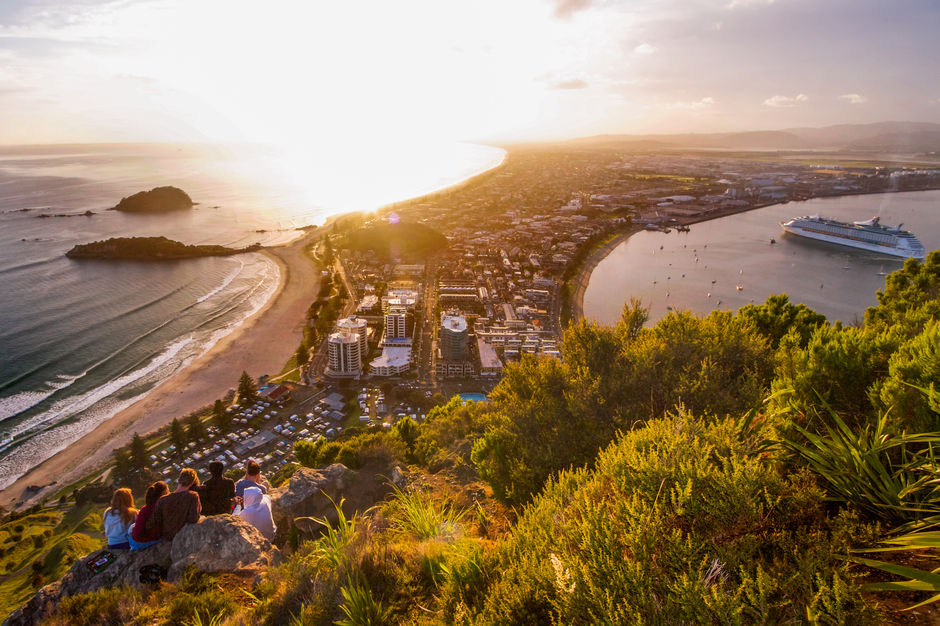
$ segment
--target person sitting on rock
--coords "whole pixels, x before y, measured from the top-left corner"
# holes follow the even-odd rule
[[[147,529],[147,520],[152,516],[156,504],[158,500],[169,493],[169,489],[165,481],[157,481],[148,487],[145,497],[146,504],[138,512],[136,521],[131,532],[129,540],[131,550],[140,550],[158,543],[161,537],[161,529],[157,526]]]
[[[119,488],[113,494],[110,507],[103,513],[104,530],[107,540],[108,548],[114,550],[130,550],[129,536],[138,512],[134,505],[132,492],[127,488]]]
[[[202,506],[202,515],[207,516],[231,513],[235,494],[235,485],[234,481],[223,476],[224,466],[221,461],[213,461],[208,465],[211,476],[205,483],[195,489],[199,493]]]
[[[260,465],[255,460],[249,460],[246,466],[246,476],[237,482],[235,486],[235,495],[237,500],[243,497],[243,493],[246,488],[253,487],[259,488],[263,494],[266,494],[270,486],[267,480],[262,477]]]
[[[244,507],[237,515],[259,530],[268,541],[273,541],[275,535],[276,527],[273,520],[270,497],[262,492],[258,487],[247,487],[243,493]]]
[[[190,468],[184,468],[179,475],[177,488],[174,492],[157,500],[152,514],[146,522],[146,529],[160,528],[160,537],[167,541],[172,541],[174,537],[185,525],[199,522],[201,507],[199,495],[190,489],[198,486],[198,478],[195,471]]]

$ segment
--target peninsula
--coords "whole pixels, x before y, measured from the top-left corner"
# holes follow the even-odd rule
[[[149,191],[142,191],[122,199],[112,210],[141,213],[159,213],[178,210],[191,209],[194,203],[188,194],[181,189],[171,186],[155,187]]]
[[[75,246],[66,253],[67,258],[141,260],[152,260],[156,261],[215,256],[226,256],[247,252],[257,251],[262,246],[255,244],[242,248],[231,248],[219,245],[188,245],[162,236],[158,237],[119,237]]]

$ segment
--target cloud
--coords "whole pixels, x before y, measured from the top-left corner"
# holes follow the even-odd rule
[[[643,55],[647,55],[652,54],[657,51],[657,48],[649,44],[644,42],[636,46],[633,51],[637,54]]]
[[[856,93],[851,93],[847,94],[839,95],[839,99],[843,100],[851,104],[862,104],[867,102],[867,97]]]
[[[779,95],[775,95],[765,100],[763,104],[770,107],[779,108],[794,107],[801,103],[808,101],[808,97],[804,94],[800,93],[793,97]]]
[[[584,89],[589,86],[586,81],[579,79],[571,79],[569,80],[563,80],[555,82],[550,85],[550,89],[563,90],[573,90]]]
[[[713,97],[704,97],[699,100],[690,102],[680,101],[674,102],[666,105],[666,109],[677,110],[701,110],[709,108],[718,103]]]
[[[576,12],[585,9],[592,5],[594,0],[554,0],[555,6],[555,15],[560,18],[567,19]]]

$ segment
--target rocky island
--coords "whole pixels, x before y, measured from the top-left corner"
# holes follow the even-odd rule
[[[219,245],[188,245],[162,237],[119,237],[75,246],[66,253],[67,258],[103,259],[160,260],[170,260],[214,256],[226,256],[247,252],[255,251],[261,248],[260,243],[242,248],[231,248]]]
[[[155,187],[149,191],[142,191],[122,199],[112,210],[143,213],[158,213],[185,209],[189,209],[195,204],[187,193],[178,188],[170,186]]]

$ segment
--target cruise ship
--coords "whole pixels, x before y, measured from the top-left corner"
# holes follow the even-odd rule
[[[881,225],[877,216],[869,220],[850,223],[824,218],[817,215],[794,218],[780,224],[785,231],[799,236],[904,258],[925,259],[924,247],[914,235],[907,231],[901,230],[901,225],[895,228]]]

